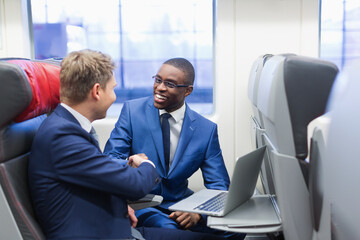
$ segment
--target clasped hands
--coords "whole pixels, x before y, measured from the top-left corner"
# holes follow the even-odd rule
[[[175,211],[177,212],[173,212],[168,216],[176,222],[184,229],[188,229],[193,226],[197,224],[200,220],[201,219],[201,215],[194,213],[183,212]],[[128,207],[128,212],[130,220],[130,222],[132,227],[136,227],[138,221],[135,215],[135,213],[133,209],[129,206]]]
[[[148,157],[143,153],[139,153],[141,154],[136,154],[129,157],[128,160],[127,164],[132,167],[135,168],[137,168],[144,160],[148,160]]]
[[[200,214],[194,213],[185,212],[175,211],[170,214],[169,217],[179,224],[183,229],[188,229],[197,224],[201,219],[202,218]]]
[[[202,218],[200,214],[176,211],[170,214],[169,217],[179,224],[183,229],[188,229],[197,224],[201,219]],[[143,153],[139,153],[141,154],[136,154],[129,157],[128,161],[128,165],[134,168],[137,168],[144,160],[148,160],[148,157]],[[130,218],[132,227],[136,226],[137,222],[137,218],[136,218],[133,210],[129,207],[129,212],[128,210]]]
[[[200,220],[201,219],[201,215],[194,213],[183,212],[175,211],[177,212],[173,212],[168,216],[176,222],[184,229],[188,229],[193,226],[197,224]],[[132,227],[136,227],[138,221],[135,215],[135,213],[133,209],[129,206],[128,207],[128,212],[130,220],[130,222]]]

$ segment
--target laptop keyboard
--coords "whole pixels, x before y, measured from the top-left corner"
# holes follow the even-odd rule
[[[219,212],[223,210],[226,200],[228,192],[222,192],[218,194],[205,202],[194,208],[194,210],[201,210],[215,212]]]

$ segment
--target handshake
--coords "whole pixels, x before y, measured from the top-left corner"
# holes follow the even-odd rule
[[[137,168],[141,163],[145,161],[149,162],[148,157],[143,153],[139,153],[141,154],[136,154],[129,157],[128,160],[127,164],[132,167],[135,168]]]

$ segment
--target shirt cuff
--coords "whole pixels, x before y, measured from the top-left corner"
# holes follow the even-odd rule
[[[149,163],[155,168],[156,168],[153,162],[149,160],[143,160],[141,164],[140,165],[145,162]]]

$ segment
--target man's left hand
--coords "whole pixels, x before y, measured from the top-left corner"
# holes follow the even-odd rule
[[[136,227],[138,220],[136,216],[135,217],[135,212],[128,204],[128,212],[131,226],[134,228]]]
[[[175,221],[181,226],[185,229],[188,229],[193,226],[197,224],[200,220],[202,218],[200,214],[195,213],[191,213],[185,212],[175,211],[170,214],[169,217]]]

